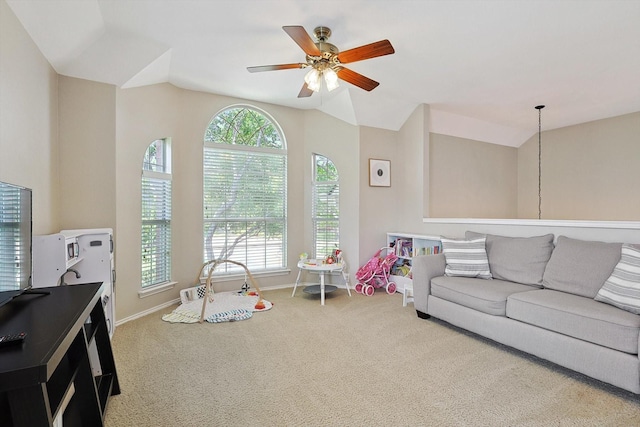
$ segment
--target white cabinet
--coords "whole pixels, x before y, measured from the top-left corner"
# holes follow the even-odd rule
[[[33,237],[33,268],[32,277],[33,287],[51,287],[51,286],[93,283],[105,283],[104,291],[101,296],[109,335],[112,338],[115,327],[115,279],[113,234],[112,229],[97,229],[63,230],[56,234]]]
[[[32,277],[33,287],[47,287],[59,285],[63,275],[79,261],[79,249],[76,237],[65,237],[62,233],[47,235],[39,235],[33,236],[32,247],[33,266]]]
[[[397,291],[405,295],[412,290],[412,274],[411,270],[413,257],[421,255],[430,255],[442,252],[441,236],[435,236],[421,235],[402,233],[387,233],[387,246],[393,248],[398,259],[392,268],[389,280],[395,282],[397,286]]]

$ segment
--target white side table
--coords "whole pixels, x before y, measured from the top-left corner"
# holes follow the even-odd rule
[[[314,264],[304,260],[300,260],[297,265],[299,270],[292,294],[292,298],[294,296],[299,283],[302,270],[310,271],[319,274],[320,278],[320,285],[321,305],[325,305],[325,274],[333,272],[342,271],[344,267],[344,263],[326,264]],[[349,296],[351,296],[348,280],[345,283]]]

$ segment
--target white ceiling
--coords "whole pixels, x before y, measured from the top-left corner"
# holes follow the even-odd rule
[[[333,1],[277,0],[6,0],[45,57],[59,74],[113,84],[125,88],[167,82],[179,87],[303,109],[317,109],[352,124],[398,130],[418,104],[430,104],[432,111],[432,131],[514,146],[518,146],[538,130],[538,113],[533,106],[546,104],[541,116],[544,130],[640,111],[640,0],[513,0],[509,1],[349,0]],[[328,26],[333,31],[329,41],[342,50],[389,38],[396,54],[349,64],[350,68],[381,83],[370,93],[342,81],[338,90],[297,99],[306,70],[290,70],[248,73],[246,66],[304,62],[305,54],[282,29],[282,25],[302,25],[311,33],[316,26]]]

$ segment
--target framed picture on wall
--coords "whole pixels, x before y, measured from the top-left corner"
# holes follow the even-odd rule
[[[390,160],[373,159],[369,159],[369,185],[373,187],[391,187],[390,168]]]

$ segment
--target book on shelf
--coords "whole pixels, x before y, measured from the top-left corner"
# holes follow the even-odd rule
[[[414,256],[423,255],[430,255],[437,254],[441,253],[441,247],[438,245],[433,245],[435,246],[430,246],[418,248],[415,248],[414,252]]]
[[[413,252],[413,244],[412,240],[408,239],[403,239],[400,238],[396,239],[394,247],[396,256],[407,258],[411,257]]]
[[[438,254],[442,252],[441,244],[436,240],[417,240],[413,238],[405,238],[392,236],[393,240],[389,242],[389,247],[391,247],[396,256],[403,258],[410,258],[421,255],[429,255]]]

